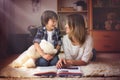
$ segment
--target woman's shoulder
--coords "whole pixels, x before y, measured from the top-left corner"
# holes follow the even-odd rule
[[[63,42],[69,43],[70,41],[68,37],[68,35],[64,35],[63,38]]]
[[[63,36],[63,39],[68,39],[68,35],[67,34]]]
[[[86,40],[92,40],[92,36],[91,35],[87,35]]]
[[[85,43],[85,45],[93,44],[93,39],[91,35],[87,35]]]
[[[71,42],[69,38],[68,35],[64,35],[62,40],[63,44],[66,48],[69,47],[69,49],[71,45],[72,47]]]

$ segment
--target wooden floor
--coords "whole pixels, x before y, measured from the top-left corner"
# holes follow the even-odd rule
[[[83,77],[81,78],[0,78],[0,80],[120,80],[120,77]],[[120,53],[99,53],[98,52],[97,57],[96,61],[99,57],[100,60],[100,57],[103,61],[106,60],[109,62],[112,60],[116,61],[120,60]],[[10,63],[16,58],[19,56],[18,54],[14,54],[10,56],[2,57],[0,59],[0,69],[4,68],[6,66]]]
[[[1,56],[0,59],[0,70],[6,66],[19,56],[19,54],[14,54],[6,56]]]

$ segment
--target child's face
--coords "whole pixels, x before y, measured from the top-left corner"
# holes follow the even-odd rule
[[[54,29],[57,23],[57,20],[55,19],[49,19],[48,22],[47,26],[46,24],[47,29],[52,30]]]
[[[70,29],[68,24],[65,25],[65,30],[68,35],[70,33]]]

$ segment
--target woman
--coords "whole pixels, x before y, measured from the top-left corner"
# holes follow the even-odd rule
[[[72,65],[75,66],[75,65],[78,66],[84,65],[88,64],[91,59],[93,55],[92,51],[93,47],[93,42],[92,37],[88,34],[86,29],[85,26],[85,22],[83,16],[79,14],[70,14],[72,15],[68,15],[67,18],[65,27],[66,29],[66,34],[63,38],[63,47],[65,55],[65,59],[61,59],[57,62],[56,67],[59,68],[60,68]]]

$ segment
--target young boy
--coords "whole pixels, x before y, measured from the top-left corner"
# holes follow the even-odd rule
[[[53,11],[47,10],[45,11],[44,11],[41,17],[41,19],[42,27],[38,29],[37,33],[33,41],[34,42],[34,46],[37,51],[42,57],[38,58],[36,61],[36,66],[49,66],[56,65],[57,61],[59,60],[58,55],[60,48],[60,47],[62,43],[60,35],[60,31],[56,26],[55,28],[58,18],[58,17],[56,13]],[[40,48],[39,43],[40,43],[42,39],[44,39],[48,41],[53,44],[56,49],[58,50],[56,55],[51,55],[44,53],[42,49]]]

